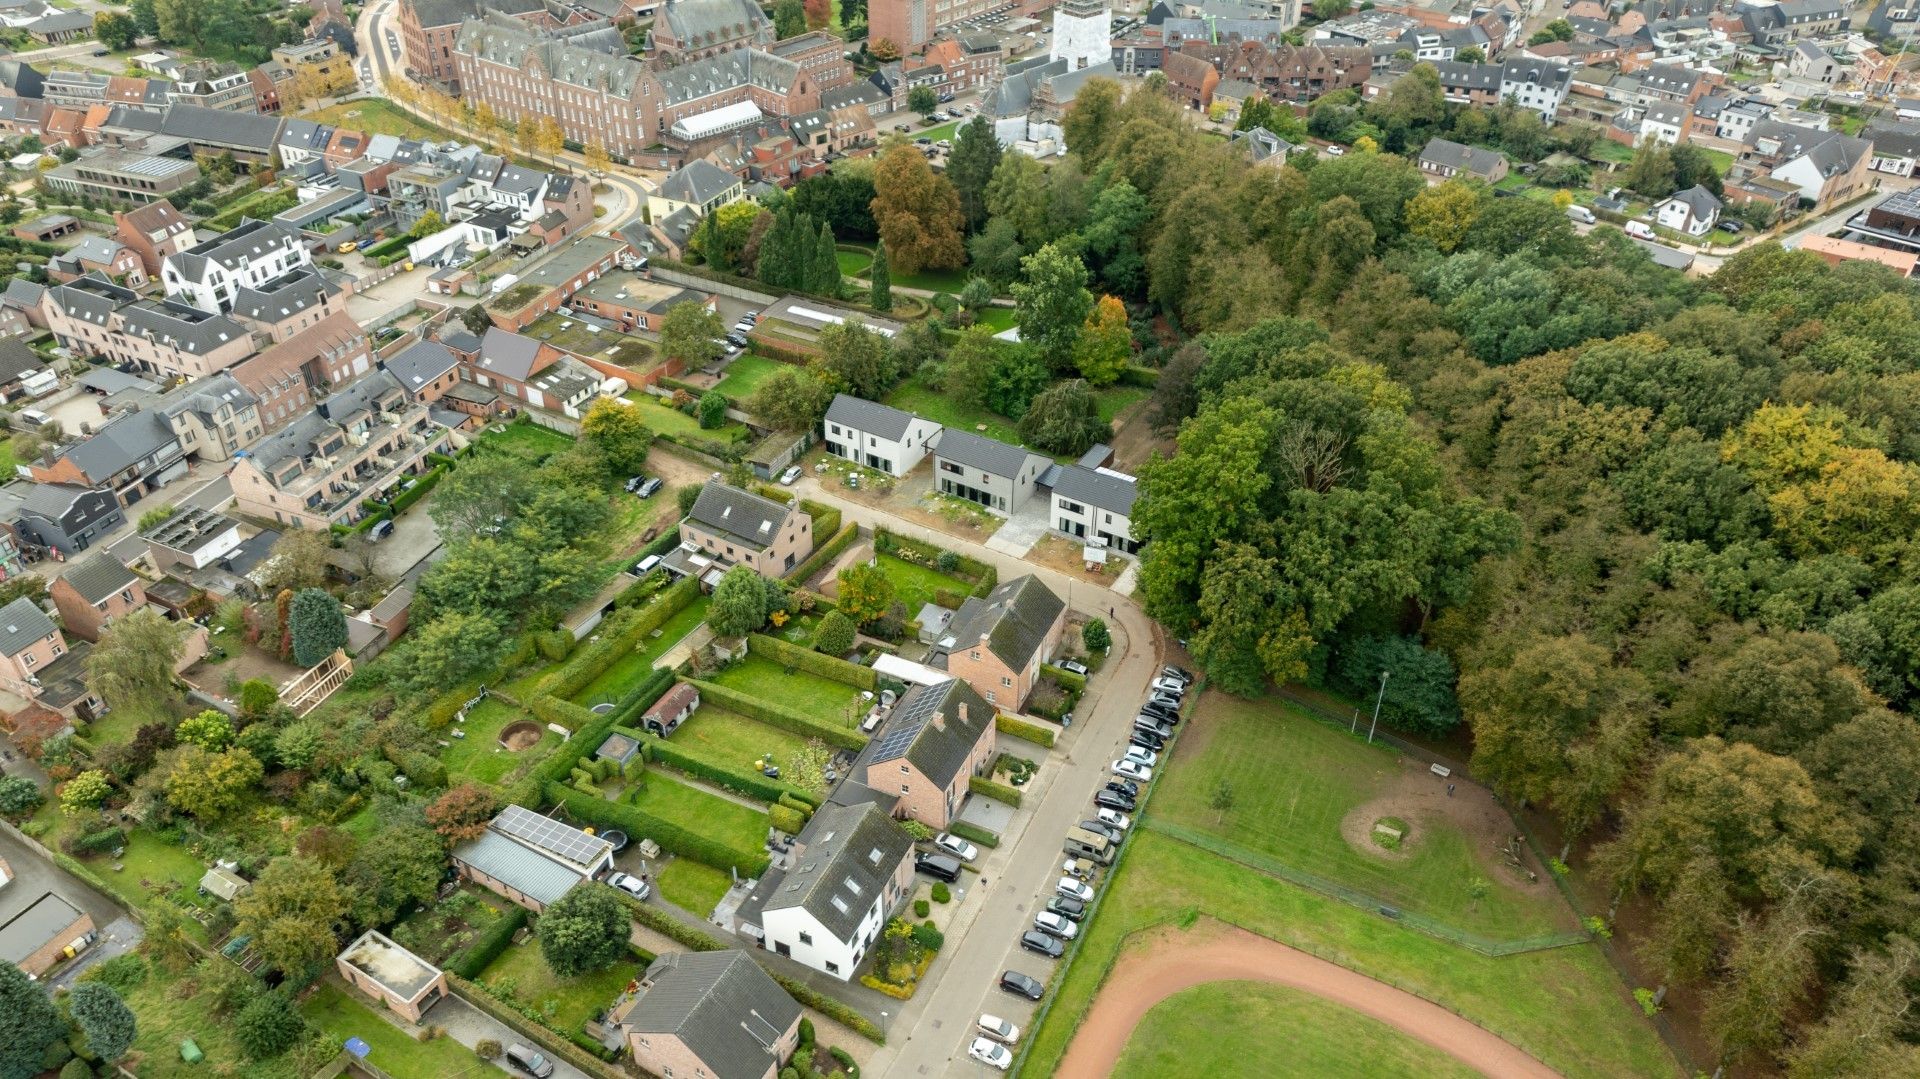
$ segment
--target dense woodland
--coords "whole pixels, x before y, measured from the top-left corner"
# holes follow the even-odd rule
[[[1180,450],[1143,468],[1135,521],[1148,537],[1140,592],[1150,612],[1190,640],[1214,685],[1247,696],[1292,679],[1369,692],[1390,668],[1389,718],[1430,734],[1467,724],[1475,773],[1509,797],[1552,813],[1611,885],[1648,896],[1655,916],[1642,956],[1668,982],[1701,990],[1703,1028],[1735,1064],[1807,1075],[1920,1075],[1912,996],[1920,976],[1920,731],[1908,713],[1920,690],[1920,583],[1913,544],[1920,507],[1920,335],[1914,286],[1877,267],[1759,246],[1700,282],[1658,268],[1614,229],[1580,238],[1554,206],[1451,183],[1429,188],[1407,159],[1377,152],[1263,168],[1188,126],[1170,100],[1091,83],[1069,117],[1070,172],[1097,202],[1125,184],[1145,210],[1117,247],[1147,253],[1135,288],[1083,246],[1096,276],[1130,303],[1150,303],[1196,337],[1146,350],[1162,367],[1153,407]]]

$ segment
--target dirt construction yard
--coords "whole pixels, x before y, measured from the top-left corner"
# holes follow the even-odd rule
[[[1268,982],[1303,991],[1372,1018],[1489,1076],[1552,1079],[1559,1074],[1519,1049],[1464,1018],[1419,997],[1282,944],[1207,918],[1189,930],[1164,927],[1149,931],[1128,942],[1077,1031],[1057,1074],[1063,1079],[1103,1079],[1113,1073],[1134,1030],[1155,1005],[1181,991],[1207,983],[1226,980]]]

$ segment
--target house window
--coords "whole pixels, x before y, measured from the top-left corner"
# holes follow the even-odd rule
[[[37,657],[31,652],[23,653],[23,662],[26,667],[34,667],[37,663]]]
[[[904,796],[911,794],[911,788],[909,784],[903,783],[901,786],[901,794]]]
[[[1001,679],[1001,685],[1004,687],[1010,687],[1013,685],[1011,678],[1003,676]]]
[[[810,933],[803,931],[799,933],[799,942],[804,945],[810,945],[813,943]]]
[[[989,703],[997,703],[996,699],[996,695],[994,691],[989,691],[984,695]]]
[[[969,654],[969,658],[974,661],[979,661],[981,657],[979,650],[972,650]]]
[[[826,969],[829,973],[838,974],[839,972],[839,967],[837,963],[828,960],[825,964]]]

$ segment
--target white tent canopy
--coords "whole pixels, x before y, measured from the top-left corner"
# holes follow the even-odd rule
[[[672,125],[671,132],[675,137],[691,140],[702,139],[729,131],[759,123],[764,119],[764,115],[758,107],[750,101],[742,101],[677,121]]]

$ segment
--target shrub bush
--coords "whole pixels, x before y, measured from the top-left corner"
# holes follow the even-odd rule
[[[1002,713],[996,716],[996,727],[999,732],[1050,748],[1056,743],[1056,733],[1050,728]]]
[[[877,1025],[841,1001],[825,995],[806,984],[784,975],[775,974],[774,978],[788,993],[804,1006],[809,1007],[846,1026],[877,1044],[885,1044],[885,1038]]]
[[[798,811],[778,803],[769,806],[768,812],[770,821],[773,827],[790,835],[796,835],[804,827],[805,819]]]
[[[801,499],[798,506],[811,517],[813,526],[814,537],[835,535],[840,531],[842,522],[842,512],[837,508],[808,499]]]
[[[502,1051],[501,1043],[493,1039],[480,1039],[473,1047],[476,1054],[482,1059],[491,1061],[499,1057]]]
[[[720,950],[726,946],[711,936],[665,913],[661,908],[644,903],[622,892],[619,897],[637,921],[647,928],[660,933],[689,949],[698,952]]]
[[[857,525],[847,525],[835,534],[824,544],[816,548],[814,552],[786,575],[787,579],[797,582],[805,581],[834,560],[850,546],[857,537],[858,529]]]
[[[930,894],[933,902],[939,904],[945,904],[951,902],[951,892],[949,886],[944,882],[936,881],[931,888]]]
[[[811,1020],[803,1016],[798,1024],[798,1043],[801,1048],[812,1047],[816,1041],[816,1032]]]
[[[972,792],[1016,808],[1021,805],[1021,792],[1012,787],[978,776],[969,778],[969,787]]]
[[[913,909],[916,917],[923,918],[929,916],[931,909],[931,905],[929,901],[925,899],[915,899],[913,903]]]
[[[912,933],[913,941],[928,951],[936,952],[940,950],[944,943],[944,936],[933,923],[929,921],[914,927]]]
[[[1079,675],[1049,664],[1041,664],[1041,675],[1050,678],[1076,697],[1084,693],[1087,687],[1087,680],[1085,676]]]

